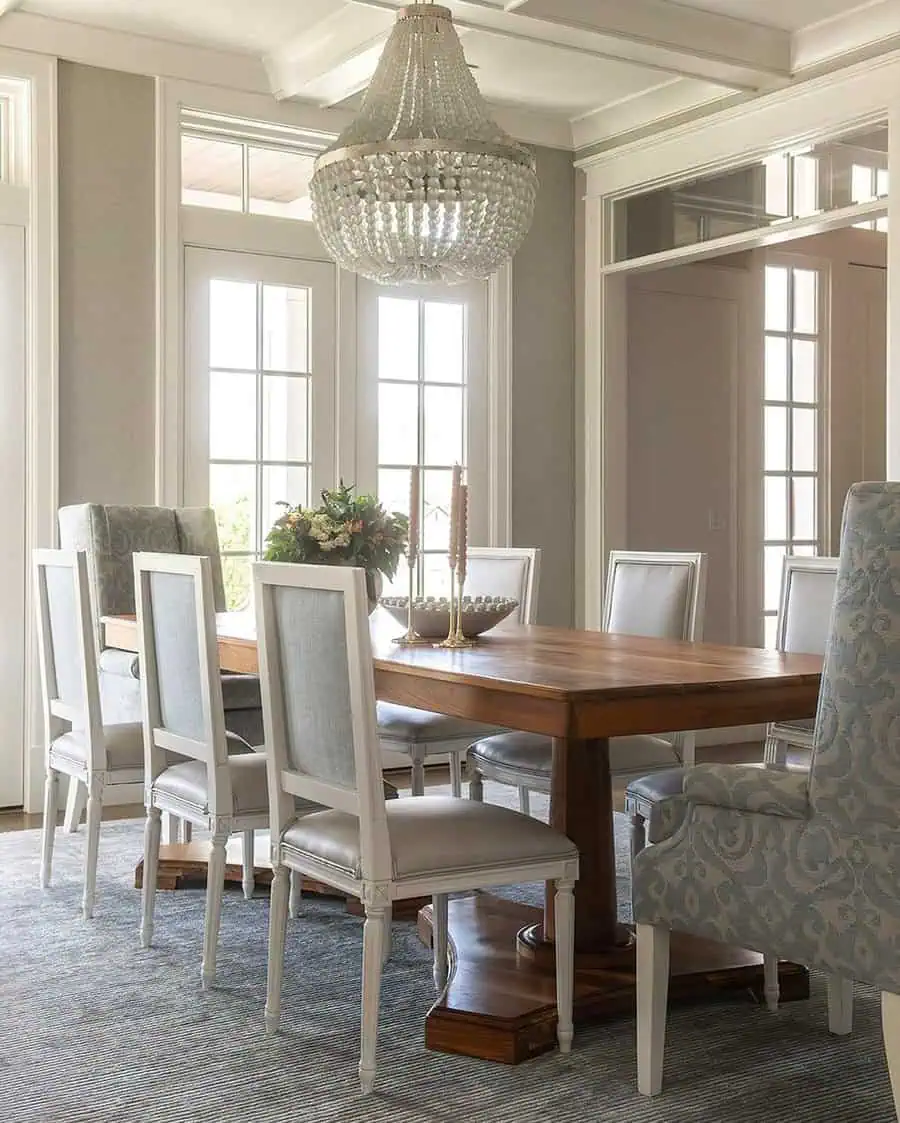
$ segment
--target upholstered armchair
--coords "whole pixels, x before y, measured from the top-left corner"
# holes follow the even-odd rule
[[[841,553],[809,772],[776,765],[701,765],[686,773],[684,784],[688,815],[673,835],[636,855],[633,868],[633,908],[638,940],[638,1079],[641,1092],[655,1094],[661,1089],[670,930],[681,931],[795,961],[828,972],[830,997],[847,992],[839,980],[861,980],[884,991],[886,1047],[900,1091],[900,910],[900,610],[900,483],[867,483],[852,487],[845,506]]]
[[[169,508],[149,506],[104,506],[96,503],[62,507],[58,513],[61,546],[65,549],[86,551],[92,611],[96,637],[103,718],[107,723],[138,722],[142,719],[138,660],[134,654],[104,647],[101,616],[135,613],[133,554],[139,552],[204,555],[211,557],[215,606],[217,613],[226,609],[220,550],[214,514],[211,508]],[[222,682],[227,728],[254,746],[263,742],[261,705],[258,676],[222,674]]]

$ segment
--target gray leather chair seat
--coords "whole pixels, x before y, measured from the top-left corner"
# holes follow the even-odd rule
[[[380,738],[387,741],[394,740],[408,744],[444,742],[469,739],[474,740],[490,732],[493,727],[463,719],[379,701],[377,705],[377,724]]]
[[[139,722],[103,725],[103,733],[106,745],[109,768],[115,770],[143,769],[144,761],[143,726]],[[86,764],[88,751],[87,739],[85,733],[79,730],[73,730],[63,734],[53,741],[51,751],[55,755],[80,764]]]
[[[672,768],[653,773],[631,781],[626,788],[626,809],[634,815],[638,815],[645,823],[646,841],[655,844],[671,837],[684,821],[689,803],[682,794],[686,770],[682,768]]]
[[[258,812],[265,815],[268,811],[268,796],[266,766],[266,757],[262,752],[237,755],[229,759],[234,806],[233,815],[243,815]],[[208,771],[205,762],[194,760],[186,760],[163,771],[153,785],[154,791],[196,808],[203,814],[209,814],[208,781]]]
[[[393,861],[392,879],[400,880],[447,872],[447,854],[454,855],[454,872],[528,864],[532,861],[576,859],[577,851],[571,841],[542,822],[506,808],[446,796],[401,798],[385,804]],[[309,814],[289,827],[282,840],[285,851],[295,849],[355,878],[362,877],[359,819],[344,812],[330,810]]]
[[[549,783],[552,769],[552,742],[544,735],[518,732],[507,732],[482,739],[473,744],[468,755],[477,763],[481,762],[503,768],[510,768]]]

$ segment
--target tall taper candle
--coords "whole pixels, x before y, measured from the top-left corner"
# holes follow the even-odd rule
[[[457,563],[457,570],[460,590],[465,583],[467,572],[468,496],[468,485],[461,485],[459,489],[458,508],[458,539],[457,548],[458,552]]]
[[[414,564],[418,556],[420,543],[420,525],[419,521],[420,503],[420,467],[416,465],[411,468],[410,483],[410,508],[408,546],[408,555],[410,566]]]
[[[458,463],[453,466],[451,491],[449,545],[449,561],[451,568],[455,568],[457,563],[459,534],[459,500],[462,472],[462,467]]]

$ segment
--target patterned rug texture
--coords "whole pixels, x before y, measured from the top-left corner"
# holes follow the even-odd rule
[[[143,846],[140,821],[103,824],[95,920],[85,924],[79,916],[84,835],[57,834],[52,891],[38,889],[39,833],[31,831],[0,834],[0,1122],[12,1123],[469,1123],[893,1123],[894,1117],[881,1041],[878,995],[858,985],[854,1033],[842,1040],[827,1032],[823,979],[814,976],[811,1002],[787,1004],[773,1016],[747,998],[670,1011],[664,1095],[651,1102],[636,1093],[634,1020],[628,1017],[579,1030],[571,1057],[549,1054],[515,1068],[425,1051],[422,1021],[434,999],[429,956],[410,923],[394,925],[393,950],[383,981],[376,1093],[361,1097],[357,1077],[362,924],[337,901],[306,897],[302,916],[289,924],[281,1035],[268,1039],[263,1032],[268,901],[265,891],[245,902],[239,890],[225,894],[216,989],[204,995],[199,986],[204,893],[189,889],[159,894],[154,948],[139,950],[139,894],[133,887],[133,868]],[[627,901],[627,834],[623,817],[617,817],[620,894]],[[485,797],[508,803],[513,792],[490,785]],[[538,900],[538,887],[518,887],[514,895]]]

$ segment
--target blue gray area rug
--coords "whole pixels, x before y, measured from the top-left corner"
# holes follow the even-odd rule
[[[155,948],[142,953],[138,945],[139,893],[132,888],[134,863],[141,850],[141,824],[129,821],[103,825],[95,920],[84,924],[79,915],[84,837],[58,834],[53,890],[38,890],[38,832],[0,834],[0,1122],[9,1123],[331,1123],[366,1119],[378,1123],[545,1123],[758,1123],[893,1123],[894,1117],[881,1043],[878,995],[858,986],[854,1034],[843,1040],[828,1035],[823,980],[814,977],[812,1001],[786,1005],[774,1016],[746,1000],[675,1009],[670,1013],[665,1094],[652,1102],[636,1095],[634,1021],[628,1017],[578,1032],[570,1058],[550,1054],[513,1069],[424,1050],[422,1020],[434,999],[429,957],[410,924],[397,924],[383,986],[377,1088],[373,1097],[360,1096],[356,1075],[360,992],[361,924],[336,901],[306,898],[302,917],[289,924],[281,1035],[270,1039],[263,1032],[268,901],[263,892],[248,903],[238,891],[225,894],[216,990],[204,995],[199,984],[204,895],[199,890],[159,894]],[[619,872],[628,876],[623,852]]]

